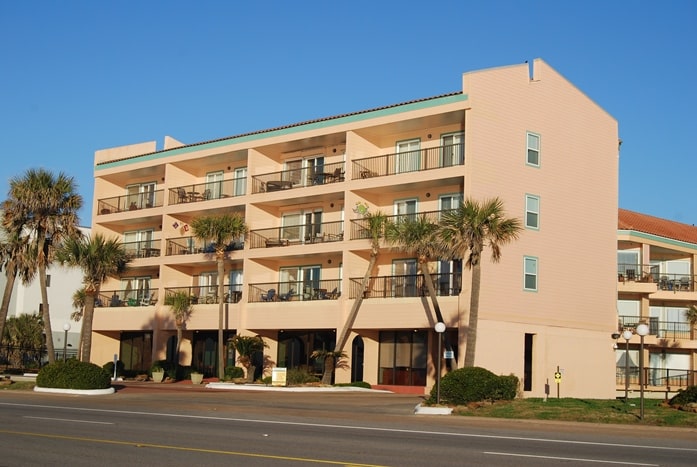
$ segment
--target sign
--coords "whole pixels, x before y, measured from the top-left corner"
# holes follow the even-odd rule
[[[272,386],[286,386],[287,368],[272,368]]]
[[[444,350],[444,358],[447,359],[454,359],[454,351],[450,350],[446,350],[445,352]]]
[[[562,374],[558,371],[554,374],[555,383],[559,384],[560,383],[561,383],[562,378]]]

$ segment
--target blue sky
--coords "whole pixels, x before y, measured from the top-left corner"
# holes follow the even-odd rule
[[[692,139],[697,130],[697,2],[691,0],[473,1],[354,0],[350,2],[288,1],[243,2],[229,1],[27,1],[0,1],[0,134],[3,143],[0,167],[0,193],[6,198],[9,178],[39,167],[74,176],[86,203],[80,214],[82,225],[90,225],[94,151],[105,148],[156,140],[160,149],[166,134],[187,144],[461,90],[461,73],[542,58],[617,119],[623,144],[620,159],[620,207],[690,224],[697,224],[697,205],[694,201],[697,160]]]

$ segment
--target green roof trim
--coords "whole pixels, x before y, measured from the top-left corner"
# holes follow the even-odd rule
[[[303,124],[293,125],[286,127],[226,138],[205,143],[188,145],[183,147],[164,150],[140,156],[133,156],[120,160],[96,165],[94,170],[99,170],[127,165],[134,162],[156,160],[163,156],[173,156],[235,144],[250,142],[272,137],[287,135],[299,132],[331,127],[337,125],[362,121],[391,115],[460,102],[468,101],[468,94],[460,94],[450,95],[382,108],[371,111],[360,112],[344,116],[313,121]]]
[[[692,243],[678,240],[634,230],[626,230],[620,229],[617,234],[622,234],[630,236],[634,236],[643,239],[656,241],[664,243],[669,245],[676,246],[693,250],[697,251],[697,244]]]

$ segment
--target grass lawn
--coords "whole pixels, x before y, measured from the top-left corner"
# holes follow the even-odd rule
[[[492,404],[473,407],[457,407],[453,413],[464,416],[469,416],[526,419],[568,421],[598,423],[633,424],[697,428],[697,413],[681,411],[664,404],[662,400],[650,399],[644,399],[644,420],[639,420],[640,410],[640,398],[629,399],[626,403],[622,400],[604,400],[559,398],[550,398],[546,401],[541,398],[528,398],[511,401],[503,401]]]

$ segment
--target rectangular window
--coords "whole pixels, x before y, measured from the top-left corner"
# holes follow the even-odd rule
[[[540,166],[540,136],[536,134],[532,133],[527,133],[527,164],[535,166]]]
[[[457,165],[461,165],[463,163],[464,145],[464,133],[460,132],[456,133],[441,136],[441,167],[445,167]]]
[[[242,167],[240,168],[236,168],[234,174],[235,174],[234,185],[234,196],[243,196],[246,192],[246,185],[247,167]]]
[[[533,257],[524,257],[524,289],[531,291],[538,291],[538,259]]]
[[[525,224],[526,228],[537,229],[539,228],[539,208],[540,200],[538,196],[530,195],[526,195],[526,205]]]
[[[216,199],[221,198],[222,192],[222,187],[224,176],[224,171],[217,171],[215,172],[210,172],[206,174],[206,183],[203,195],[203,200]]]
[[[420,157],[421,153],[420,148],[420,139],[415,139],[413,140],[403,141],[396,143],[396,173],[400,173],[411,172],[420,170]]]

